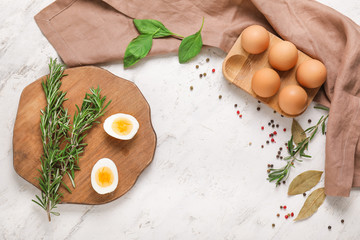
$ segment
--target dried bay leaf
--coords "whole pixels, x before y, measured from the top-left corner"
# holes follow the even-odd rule
[[[299,123],[294,119],[293,120],[291,130],[293,138],[294,143],[297,145],[301,142],[305,140],[306,139],[306,135],[303,129]]]
[[[291,183],[288,189],[288,195],[294,195],[301,194],[309,190],[315,186],[316,186],[318,182],[319,182],[323,172],[314,170],[310,170],[302,173],[295,177]]]
[[[294,221],[297,221],[302,220],[308,218],[313,215],[322,204],[324,201],[326,196],[325,193],[325,189],[323,188],[319,188],[312,192],[306,200],[298,215]]]

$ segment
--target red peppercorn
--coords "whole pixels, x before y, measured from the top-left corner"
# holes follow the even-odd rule
[[[275,141],[272,137],[271,142],[275,142]]]
[[[238,116],[240,113],[240,111],[237,111]]]
[[[215,71],[215,69],[212,69],[213,74]]]
[[[294,217],[294,213],[292,211],[291,216],[292,217]]]
[[[264,130],[264,126],[263,127],[262,125],[261,130]]]
[[[284,206],[282,207],[285,209],[288,207]]]
[[[240,118],[242,118],[242,115],[239,115]]]
[[[286,128],[284,128],[283,131],[286,132]]]
[[[288,215],[285,215],[285,219],[288,219]]]
[[[275,135],[277,135],[277,132],[275,131],[272,133]]]

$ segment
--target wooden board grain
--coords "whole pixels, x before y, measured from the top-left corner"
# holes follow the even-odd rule
[[[258,96],[252,91],[251,84],[252,77],[256,71],[266,67],[272,68],[268,61],[268,56],[270,48],[275,44],[283,40],[269,32],[270,36],[270,41],[268,49],[263,53],[255,55],[247,53],[242,47],[241,42],[241,34],[227,55],[223,63],[222,70],[225,78],[229,81],[242,89],[251,95],[269,106],[281,114],[288,117],[294,117],[300,115],[289,115],[281,110],[278,104],[278,96],[281,89],[288,85],[299,85],[296,79],[296,70],[299,65],[306,60],[310,59],[312,58],[300,51],[298,51],[298,60],[296,66],[288,71],[281,72],[276,70],[279,74],[281,79],[281,85],[279,90],[275,96],[268,98],[263,98]],[[309,105],[320,88],[321,87],[313,89],[304,88],[308,95],[307,107]]]
[[[75,172],[76,189],[72,189],[72,195],[63,188],[59,189],[64,195],[62,203],[102,204],[118,198],[127,192],[134,184],[140,174],[152,161],[156,145],[156,135],[151,123],[150,108],[143,95],[134,83],[118,77],[103,69],[95,67],[78,67],[64,70],[67,76],[63,77],[61,89],[67,92],[68,101],[64,102],[64,107],[69,109],[69,113],[73,115],[75,108],[75,104],[81,105],[85,92],[89,92],[89,88],[99,86],[102,90],[101,94],[112,100],[104,116],[99,119],[101,123],[93,126],[84,140],[88,145],[80,159],[79,165],[81,170]],[[40,157],[42,153],[42,146],[39,126],[40,122],[40,110],[46,106],[45,96],[41,87],[41,81],[46,78],[43,77],[26,87],[22,92],[14,128],[13,143],[13,164],[17,173],[26,180],[38,187],[38,182],[35,178],[41,176],[36,169],[40,169]],[[114,192],[104,195],[97,194],[92,188],[90,178],[93,165],[100,159],[105,157],[113,160],[118,169],[119,181],[118,187]],[[138,120],[140,127],[136,135],[132,140],[122,141],[111,137],[104,132],[102,124],[107,117],[116,113],[126,113],[132,115]],[[71,187],[69,179],[65,176],[65,183]]]

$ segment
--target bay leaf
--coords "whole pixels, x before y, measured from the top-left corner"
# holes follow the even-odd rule
[[[306,135],[303,129],[299,123],[294,119],[293,120],[291,130],[293,138],[294,143],[297,145],[301,142],[305,140],[306,139]]]
[[[291,183],[290,184],[288,190],[288,195],[294,195],[301,194],[311,189],[318,184],[323,173],[322,171],[310,170],[302,173],[295,177]]]
[[[324,201],[326,196],[325,193],[325,189],[323,188],[319,188],[312,192],[306,200],[298,215],[294,221],[297,221],[302,220],[308,218],[314,214],[322,204]]]

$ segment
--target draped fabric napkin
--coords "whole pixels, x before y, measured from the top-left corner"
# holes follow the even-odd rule
[[[228,52],[243,29],[252,24],[259,24],[286,40],[293,42],[300,50],[321,61],[326,65],[328,72],[327,80],[314,100],[326,106],[330,106],[330,116],[328,121],[326,141],[325,182],[326,194],[334,196],[348,196],[352,187],[360,187],[360,147],[358,143],[360,131],[360,82],[358,78],[360,74],[360,61],[359,26],[349,19],[332,9],[312,0],[183,0],[179,1],[163,0],[131,0],[58,0],[47,7],[34,17],[43,33],[55,48],[62,59],[69,66],[95,64],[122,59],[127,45],[138,34],[132,22],[132,18],[160,20],[171,31],[185,36],[195,33],[199,28],[204,15],[205,21],[202,33],[204,45],[217,47]],[[180,41],[173,38],[155,39],[150,54],[154,55],[177,51]]]

